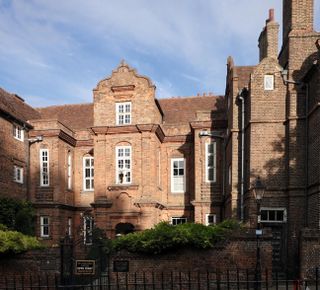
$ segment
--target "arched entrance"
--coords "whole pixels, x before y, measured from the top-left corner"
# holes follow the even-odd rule
[[[118,235],[124,235],[134,232],[134,226],[130,223],[118,223],[116,226],[115,231],[117,236]]]

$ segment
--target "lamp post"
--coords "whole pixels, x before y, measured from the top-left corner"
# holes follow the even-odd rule
[[[256,258],[255,279],[255,290],[261,289],[261,265],[260,244],[260,236],[262,235],[261,224],[261,201],[263,197],[265,191],[265,187],[262,182],[259,176],[258,177],[253,187],[254,198],[255,197],[257,205],[257,218],[256,239],[257,245]]]

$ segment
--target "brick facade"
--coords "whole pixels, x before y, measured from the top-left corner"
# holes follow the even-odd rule
[[[92,217],[95,225],[105,230],[110,238],[123,232],[123,226],[136,230],[146,229],[163,220],[167,221],[182,222],[182,218],[192,222],[206,223],[208,214],[214,215],[216,223],[226,218],[235,217],[255,228],[257,217],[256,202],[254,198],[252,188],[257,178],[261,178],[267,190],[261,204],[263,227],[271,227],[275,240],[280,240],[274,250],[280,266],[295,268],[299,245],[298,240],[300,231],[307,226],[318,230],[320,224],[319,201],[319,154],[320,150],[319,113],[319,34],[313,30],[313,0],[284,0],[282,49],[278,55],[278,24],[271,9],[265,26],[259,38],[260,60],[256,66],[236,66],[232,57],[228,57],[225,98],[211,95],[182,98],[155,99],[155,87],[150,79],[140,75],[133,69],[123,62],[106,78],[99,82],[93,92],[93,103],[76,105],[54,106],[35,110],[26,105],[20,98],[1,90],[1,111],[0,126],[2,136],[0,146],[2,194],[31,200],[37,208],[38,236],[45,227],[50,232],[41,238],[53,246],[69,231],[79,244],[84,238],[86,219],[89,229]],[[26,138],[22,142],[12,138],[12,128],[16,123],[24,129]],[[13,165],[24,167],[24,183],[13,182]],[[48,154],[44,162],[40,154],[44,149]],[[173,171],[175,176],[177,190],[173,190]],[[47,218],[45,225],[40,225],[41,216]],[[173,165],[180,167],[173,170]]]

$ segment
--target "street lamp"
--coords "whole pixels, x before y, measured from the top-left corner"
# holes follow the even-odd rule
[[[260,236],[262,235],[261,224],[261,202],[265,192],[265,187],[262,182],[259,176],[258,176],[254,185],[252,189],[253,189],[254,196],[256,200],[257,204],[257,222],[256,237],[257,245],[256,258],[255,279],[255,288],[256,290],[261,289],[261,265],[260,244]]]

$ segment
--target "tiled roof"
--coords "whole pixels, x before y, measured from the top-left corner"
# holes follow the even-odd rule
[[[0,89],[0,110],[4,111],[7,115],[8,114],[17,120],[18,120],[25,123],[29,120],[34,119],[38,119],[40,118],[40,114],[34,109],[32,107],[25,103],[23,99],[16,95],[8,92],[1,88]]]
[[[163,99],[159,99],[158,101],[164,115],[164,120],[166,124],[179,124],[186,123],[197,120],[196,111],[215,111],[219,114],[212,114],[213,118],[219,115],[219,119],[224,111],[224,101],[223,97],[211,96],[198,96],[196,97],[187,97]],[[93,103],[89,104],[81,104],[71,105],[53,106],[37,109],[41,115],[41,119],[56,119],[72,129],[86,129],[94,126],[93,115]]]
[[[179,98],[159,99],[158,101],[161,107],[164,114],[164,122],[168,124],[181,123],[186,123],[197,120],[196,111],[213,111],[220,112],[224,111],[224,98],[220,96],[198,96],[196,97],[185,97]]]
[[[238,82],[238,88],[241,89],[245,87],[248,87],[250,80],[250,75],[253,71],[255,67],[256,66],[235,66],[234,69],[235,73],[238,77],[239,81]]]
[[[93,103],[87,104],[75,104],[69,105],[53,106],[42,108],[36,108],[41,115],[41,119],[56,119],[62,123],[66,126],[72,129],[84,129],[89,128],[93,126]]]

